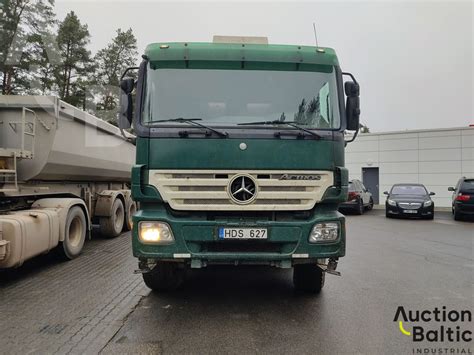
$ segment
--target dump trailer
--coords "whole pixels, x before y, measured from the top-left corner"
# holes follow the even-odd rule
[[[85,241],[90,235],[92,224],[99,223],[101,234],[107,237],[116,237],[125,229],[130,230],[132,225],[131,216],[137,210],[129,189],[130,171],[134,160],[135,148],[130,137],[121,135],[119,129],[55,97],[47,96],[0,96],[0,269],[20,266],[25,261],[33,257],[56,249],[67,259],[73,259],[81,253]]]
[[[316,293],[322,289],[326,273],[337,274],[336,268],[339,258],[345,256],[346,234],[344,216],[338,212],[338,203],[346,201],[348,190],[348,172],[344,165],[344,146],[356,137],[359,126],[359,86],[352,74],[342,72],[334,50],[326,47],[269,44],[265,38],[234,37],[216,37],[213,43],[153,43],[146,48],[138,73],[138,80],[124,76],[121,85],[122,90],[120,128],[127,128],[133,123],[137,138],[137,158],[132,173],[132,195],[141,205],[133,219],[133,250],[147,286],[158,291],[176,288],[183,282],[186,269],[213,265],[265,265],[282,268],[294,268],[293,279],[296,289]],[[352,131],[351,139],[344,140],[346,131]]]

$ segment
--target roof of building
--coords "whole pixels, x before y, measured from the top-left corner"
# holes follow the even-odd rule
[[[291,45],[261,44],[213,43],[204,43],[200,42],[188,43],[183,42],[181,43],[156,43],[148,45],[145,51],[145,55],[152,61],[218,61],[249,62],[288,63],[292,63],[326,65],[339,65],[335,51],[332,48],[322,47]]]

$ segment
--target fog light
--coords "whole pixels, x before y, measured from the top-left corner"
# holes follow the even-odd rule
[[[139,237],[140,241],[146,244],[169,244],[174,242],[174,238],[170,227],[167,223],[159,222],[153,222],[143,221],[139,223],[138,227],[139,229]]]
[[[319,223],[314,226],[310,234],[309,239],[309,243],[327,242],[336,241],[338,238],[340,225],[336,222],[328,222],[326,223]]]

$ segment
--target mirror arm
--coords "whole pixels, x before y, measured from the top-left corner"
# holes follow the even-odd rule
[[[356,139],[360,129],[360,125],[359,127],[355,132],[353,136],[350,140],[346,141],[343,142],[345,142],[345,146],[346,148],[347,144],[352,142]]]
[[[351,77],[352,81],[356,84],[358,85],[358,83],[356,79],[355,78],[352,73],[348,72],[343,72],[341,73],[343,76],[346,75],[350,77]]]
[[[120,79],[120,81],[123,80],[127,73],[132,70],[138,70],[141,68],[137,67],[128,67],[123,73]]]

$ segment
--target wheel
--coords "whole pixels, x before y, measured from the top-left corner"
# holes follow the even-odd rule
[[[128,231],[132,230],[133,226],[132,216],[136,213],[137,207],[135,201],[131,201],[129,204],[129,205],[125,214],[124,229],[124,230]]]
[[[369,205],[367,206],[367,210],[369,211],[373,209],[374,203],[372,196],[369,201]]]
[[[112,206],[111,216],[105,217],[101,217],[99,221],[100,225],[100,230],[101,234],[107,237],[111,237],[111,238],[119,236],[121,234],[124,224],[125,216],[124,207],[122,201],[118,198],[116,198]]]
[[[364,207],[363,202],[361,198],[359,198],[358,201],[358,203],[355,209],[356,214],[358,215],[362,215],[364,211]]]
[[[84,212],[81,207],[75,206],[69,210],[66,220],[64,239],[60,244],[58,249],[62,257],[67,260],[71,260],[77,257],[82,251],[85,241],[86,237],[87,227],[86,218]]]
[[[185,271],[184,267],[180,267],[179,263],[167,262],[160,262],[149,272],[143,274],[143,279],[146,286],[154,291],[172,291],[177,289],[183,284],[185,277]]]
[[[458,221],[462,220],[462,214],[454,208],[454,220]]]
[[[299,264],[294,266],[293,275],[293,283],[296,290],[311,293],[318,294],[322,289],[324,285],[325,279],[325,274],[323,270],[318,266],[313,264]]]

